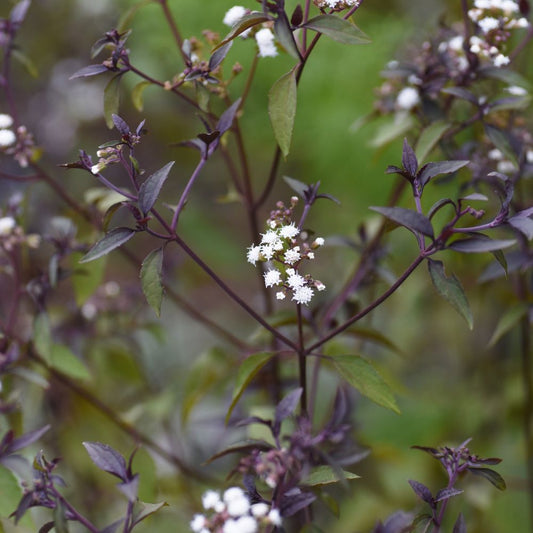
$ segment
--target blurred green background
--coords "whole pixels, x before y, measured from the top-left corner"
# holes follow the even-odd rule
[[[473,332],[435,292],[423,267],[388,301],[365,321],[394,340],[401,353],[363,346],[396,390],[401,417],[358,398],[355,415],[358,440],[372,450],[369,458],[352,469],[363,478],[352,482],[351,491],[331,491],[341,502],[339,519],[324,512],[325,532],[365,532],[396,509],[413,510],[419,504],[407,481],[414,478],[437,490],[446,482],[437,462],[409,446],[457,444],[472,436],[471,448],[479,455],[503,458],[498,470],[509,484],[504,494],[477,479],[465,479],[466,496],[452,503],[451,516],[462,510],[476,533],[524,532],[529,530],[522,433],[522,394],[517,333],[508,334],[493,349],[486,346],[509,296],[509,280],[499,279],[489,287],[476,282],[490,258],[448,255],[441,257],[463,283],[473,309],[475,324]],[[367,207],[384,204],[394,182],[383,170],[401,159],[401,139],[377,151],[368,144],[377,127],[374,123],[353,131],[352,124],[370,111],[383,65],[426,37],[441,16],[454,21],[459,14],[459,1],[366,0],[354,22],[372,38],[371,45],[349,47],[322,38],[302,78],[291,154],[281,166],[280,173],[308,183],[321,181],[321,190],[339,198],[342,205],[319,201],[307,222],[319,235],[356,237],[360,223],[379,220]],[[170,303],[164,303],[162,318],[157,321],[145,305],[138,286],[138,271],[114,256],[106,264],[105,280],[117,283],[136,303],[122,322],[117,316],[103,317],[85,340],[74,339],[96,379],[86,385],[144,431],[197,464],[239,436],[220,425],[230,398],[235,359],[231,346],[226,346]],[[87,173],[57,168],[58,164],[75,160],[81,147],[94,155],[98,145],[115,136],[106,128],[102,113],[103,78],[67,80],[72,73],[90,62],[90,45],[112,27],[133,2],[113,0],[34,0],[17,42],[33,64],[37,75],[32,77],[22,65],[15,64],[13,76],[21,116],[45,151],[41,164],[78,199],[96,184]],[[70,485],[64,492],[99,525],[110,522],[126,506],[110,478],[93,467],[80,442],[85,440],[106,442],[127,455],[134,444],[88,404],[58,385],[48,390],[29,385],[24,392],[22,425],[27,431],[52,420],[54,427],[41,444],[48,456],[62,456],[60,470]],[[243,230],[244,212],[239,204],[218,201],[228,192],[228,174],[220,158],[214,158],[207,166],[180,222],[185,240],[251,303],[259,305],[254,269],[244,260],[251,234]],[[174,201],[196,163],[196,154],[169,144],[193,137],[203,129],[200,120],[175,97],[151,86],[145,92],[144,111],[138,112],[131,103],[130,91],[138,81],[130,74],[123,80],[120,113],[132,126],[146,117],[148,133],[137,153],[142,166],[151,173],[171,160],[177,161],[165,190],[169,204]],[[141,473],[141,500],[169,502],[169,507],[139,527],[138,531],[188,532],[188,521],[198,509],[203,488],[179,476],[169,465],[144,450],[138,453],[133,466]],[[242,121],[257,191],[267,177],[275,143],[267,115],[267,93],[274,81],[294,64],[289,56],[261,59]],[[143,7],[131,21],[132,33],[128,43],[133,63],[157,79],[169,80],[182,68],[180,58],[158,4]],[[184,257],[168,258],[165,272],[173,287],[206,313],[239,335],[254,335],[254,324]],[[225,35],[222,19],[233,0],[170,0],[170,6],[184,37],[199,37],[205,27]],[[340,288],[357,256],[352,250],[333,246],[322,249],[316,267],[329,290]],[[42,183],[27,186],[30,229],[40,227],[55,216],[70,214]],[[187,381],[196,369],[212,371],[212,387],[183,424],[180,406],[188,396]],[[416,242],[399,229],[391,234],[387,267],[398,275],[416,254]],[[237,98],[254,52],[250,42],[236,42],[225,62],[240,62],[245,69],[229,90]],[[80,313],[69,296],[61,293],[51,299],[59,322],[65,311]],[[292,191],[280,180],[264,210],[264,218],[277,200],[287,201]],[[208,467],[222,479],[234,463],[222,461]],[[138,239],[135,252],[145,254],[154,246],[148,239]],[[20,188],[12,183],[0,183],[3,199]],[[455,194],[457,183],[450,183],[434,194]],[[11,2],[2,1],[0,16],[7,16]],[[39,511],[33,518],[40,525],[46,516]],[[2,517],[12,502],[0,503]],[[24,521],[28,532],[36,530],[29,520]],[[88,235],[88,229],[80,226],[80,235]],[[325,394],[324,409],[331,398]],[[217,343],[219,352],[209,351]]]

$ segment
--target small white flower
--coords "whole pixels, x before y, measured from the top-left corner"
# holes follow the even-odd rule
[[[315,257],[315,256],[314,252],[309,252],[307,253],[307,257],[309,260],[313,260]]]
[[[223,499],[225,503],[227,503],[233,500],[239,499],[246,496],[245,495],[244,490],[239,487],[230,487],[224,492]]]
[[[12,146],[16,141],[16,136],[14,132],[10,130],[6,129],[0,129],[0,148]]]
[[[291,265],[298,261],[301,257],[300,251],[300,247],[299,246],[295,246],[295,247],[286,251],[284,255],[284,260],[286,263]]]
[[[270,521],[274,526],[279,527],[280,527],[282,522],[280,513],[278,509],[274,508],[269,512],[268,517]]]
[[[251,507],[251,512],[253,516],[257,517],[261,517],[266,516],[269,511],[269,505],[263,502],[258,503],[254,504]]]
[[[235,520],[231,519],[226,521],[222,529],[223,533],[257,533],[258,527],[256,520],[251,516],[243,516]]]
[[[291,239],[298,235],[300,231],[294,224],[295,223],[291,223],[291,224],[283,226],[279,231],[279,236],[283,238],[287,238]]]
[[[261,247],[259,246],[252,245],[248,248],[247,255],[247,261],[255,265],[258,260],[260,259]]]
[[[499,67],[506,65],[510,63],[510,58],[502,54],[498,54],[494,59],[493,62],[494,66]]]
[[[533,164],[533,150],[529,149],[531,150],[527,150],[526,155],[526,160],[529,164]]]
[[[250,504],[247,498],[244,495],[240,498],[236,498],[228,502],[227,503],[227,511],[231,517],[239,517],[244,515],[248,512],[250,508]]]
[[[204,528],[206,521],[205,515],[197,514],[195,515],[194,515],[193,519],[190,523],[190,529],[196,533],[200,533],[203,528]]]
[[[449,40],[448,43],[449,48],[455,51],[459,51],[462,50],[463,46],[464,39],[462,35],[457,35]]]
[[[0,235],[2,236],[10,234],[13,229],[15,228],[16,224],[15,220],[11,217],[4,217],[0,218]]]
[[[264,277],[265,287],[269,287],[280,284],[282,280],[281,281],[281,276],[279,271],[275,269],[271,269],[264,274]]]
[[[306,286],[302,286],[297,288],[294,292],[292,300],[296,301],[299,304],[308,304],[311,300],[313,296],[314,292],[310,287]]]
[[[243,17],[246,13],[246,9],[241,6],[234,6],[228,10],[225,15],[223,21],[224,24],[231,27]]]
[[[287,272],[288,276],[287,278],[287,282],[290,288],[294,289],[298,289],[304,285],[305,281],[304,277],[303,277],[294,271],[294,269],[288,269]]]
[[[102,170],[106,168],[106,164],[102,162],[99,162],[91,167],[91,170],[92,174],[99,174]]]
[[[396,103],[399,109],[409,110],[416,106],[420,101],[420,97],[418,92],[415,88],[411,87],[407,87],[402,89],[397,96]]]
[[[500,160],[503,158],[503,154],[499,149],[495,148],[488,152],[488,158],[494,160]]]
[[[274,35],[269,28],[263,28],[257,32],[255,36],[257,44],[259,48],[259,57],[273,57],[277,56],[278,52],[275,44]]]
[[[269,261],[270,260],[271,260],[274,254],[274,249],[272,246],[268,245],[264,245],[262,246],[261,247],[261,253],[265,260]]]
[[[514,164],[510,161],[504,160],[498,162],[497,167],[498,172],[505,174],[510,174],[515,172],[516,168]]]
[[[322,291],[326,289],[325,283],[324,285],[320,280],[316,280],[314,284],[315,284],[315,286],[318,291]]]
[[[529,93],[528,92],[525,88],[517,86],[510,86],[505,89],[509,94],[510,94],[514,96],[521,96],[526,95]]]
[[[218,492],[213,490],[208,490],[203,494],[202,499],[202,504],[205,510],[214,509],[219,506],[220,503],[222,503]]]
[[[270,230],[263,234],[262,233],[262,237],[261,244],[273,245],[275,243],[279,240],[279,237],[276,231]]]
[[[13,124],[13,118],[9,115],[4,113],[0,113],[0,129],[6,129],[10,128]]]
[[[286,297],[285,293],[281,291],[280,291],[276,293],[276,298],[279,300],[284,300]]]
[[[324,245],[325,241],[324,238],[321,237],[317,237],[312,244],[312,248],[317,248]]]
[[[493,30],[499,27],[501,25],[500,24],[499,20],[493,17],[486,17],[482,19],[477,21],[477,23],[481,29],[483,33],[488,33]]]

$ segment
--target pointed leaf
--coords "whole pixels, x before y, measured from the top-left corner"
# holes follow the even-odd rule
[[[467,299],[461,284],[455,276],[447,277],[445,271],[443,262],[439,261],[428,259],[428,268],[433,284],[440,295],[451,304],[466,321],[470,329],[473,329],[473,316]]]
[[[104,90],[104,115],[107,127],[111,129],[115,126],[112,118],[113,114],[118,114],[119,107],[120,83],[122,75],[120,74],[115,76],[109,81]]]
[[[116,476],[123,481],[127,481],[128,477],[126,462],[123,456],[113,449],[111,446],[97,442],[83,442],[83,444],[95,465],[102,470]]]
[[[139,190],[139,195],[138,197],[139,205],[144,215],[149,213],[156,201],[160,193],[162,187],[168,176],[171,169],[175,161],[171,161],[163,167],[155,172],[144,181]]]
[[[485,478],[499,490],[506,490],[506,484],[504,480],[500,474],[495,471],[491,469],[485,468],[467,468],[473,474],[481,476]]]
[[[409,175],[414,177],[416,175],[418,168],[418,163],[417,158],[413,149],[409,144],[406,137],[404,138],[402,156],[402,165]]]
[[[302,199],[305,199],[305,191],[309,190],[309,185],[293,178],[287,176],[283,176],[283,179],[291,189],[297,193]]]
[[[139,475],[135,474],[132,478],[124,482],[117,485],[117,488],[125,495],[129,502],[133,503],[137,500],[138,496],[139,482]]]
[[[438,175],[449,174],[455,172],[469,163],[469,160],[459,160],[453,161],[430,162],[423,166],[420,171],[418,177],[419,182],[423,187],[432,178]]]
[[[452,533],[467,533],[466,522],[465,524],[464,516],[460,512],[454,526]]]
[[[435,502],[438,502],[446,500],[454,496],[462,494],[465,490],[457,489],[452,487],[450,488],[446,488],[441,490],[436,494],[435,498]]]
[[[423,163],[427,157],[440,140],[445,132],[450,128],[449,124],[442,121],[436,121],[431,124],[422,131],[418,139],[415,149],[415,153],[418,159],[419,163]]]
[[[301,483],[308,486],[322,486],[335,483],[342,481],[333,468],[327,465],[322,465],[312,469],[308,476]],[[359,479],[361,477],[349,471],[341,470],[345,480]]]
[[[293,69],[276,81],[269,92],[269,98],[268,109],[271,123],[276,140],[284,157],[287,157],[290,147],[296,112],[297,98],[297,87],[295,70]]]
[[[53,512],[54,522],[54,527],[55,533],[69,533],[68,523],[65,514],[65,507],[63,503],[60,499],[57,499],[55,508]]]
[[[216,69],[222,62],[233,45],[233,41],[230,41],[225,44],[214,51],[210,57],[208,65],[209,71]]]
[[[533,240],[533,219],[523,215],[517,214],[507,220],[508,224],[526,236],[528,240]]]
[[[432,494],[428,487],[421,483],[417,481],[413,480],[408,481],[416,495],[421,499],[427,503],[434,507],[434,502]]]
[[[240,97],[234,103],[223,112],[217,124],[217,129],[221,135],[231,128],[233,122],[242,100]]]
[[[342,355],[332,357],[333,363],[338,371],[345,380],[362,394],[374,402],[399,414],[400,412],[391,389],[371,364],[360,356],[352,355]]]
[[[275,354],[270,352],[262,352],[253,354],[244,360],[237,370],[236,382],[231,403],[226,416],[226,424],[227,424],[234,408],[240,398],[247,387],[261,369]]]
[[[512,149],[511,141],[508,134],[504,131],[489,124],[485,124],[485,131],[490,140],[505,156],[509,160],[518,168],[518,159],[516,154],[513,148]]]
[[[289,517],[304,509],[316,500],[316,497],[313,493],[300,491],[295,494],[289,494],[285,493],[281,499],[280,508],[281,515],[284,517]]]
[[[167,502],[163,502],[152,504],[139,501],[136,505],[134,510],[133,519],[133,525],[137,524],[143,520],[154,514],[164,507],[169,505]]]
[[[434,234],[431,223],[426,216],[416,211],[399,207],[370,207],[370,209],[379,213],[400,225],[405,227],[416,233],[418,232],[433,238]]]
[[[122,14],[117,24],[117,28],[116,28],[119,33],[122,33],[129,29],[132,23],[134,17],[139,10],[144,6],[154,2],[155,0],[142,0],[135,3],[127,10]]]
[[[529,306],[524,303],[515,305],[506,311],[500,319],[488,344],[489,347],[494,346],[498,340],[520,322],[521,319],[529,313]]]
[[[39,429],[29,432],[17,438],[12,440],[10,444],[7,447],[4,452],[6,454],[10,454],[27,446],[37,441],[50,429],[51,425],[47,425]]]
[[[334,15],[320,15],[307,21],[302,27],[316,31],[325,35],[338,42],[345,44],[367,44],[371,42],[369,37],[356,26],[350,22]]]
[[[162,282],[162,269],[164,252],[163,248],[159,248],[151,252],[144,260],[141,267],[140,274],[142,289],[148,303],[154,310],[158,318],[160,315],[164,289]]]
[[[109,232],[99,241],[80,259],[79,263],[85,263],[99,258],[109,253],[114,249],[119,247],[131,239],[136,232],[133,229],[125,227],[121,227],[113,229]]]
[[[287,394],[279,403],[276,407],[275,414],[275,425],[280,424],[284,420],[293,414],[300,400],[303,390],[302,388],[297,388],[297,389]]]
[[[478,103],[478,97],[471,92],[463,88],[459,87],[449,87],[441,90],[441,92],[455,96],[458,98],[465,100],[475,105],[479,104]]]
[[[516,240],[497,240],[478,236],[472,238],[456,240],[450,244],[447,248],[463,253],[476,253],[491,252],[509,247],[515,244]]]
[[[115,127],[119,132],[122,136],[130,134],[130,129],[126,122],[120,116],[116,114],[112,114],[111,117],[113,123]]]
[[[270,20],[270,18],[261,12],[254,12],[245,15],[235,23],[230,33],[214,48],[213,52],[214,52],[245,31],[250,28],[254,26]]]
[[[81,77],[88,77],[98,75],[108,71],[108,68],[102,64],[96,64],[90,65],[82,68],[69,77],[69,80],[75,79]]]
[[[132,90],[131,95],[132,102],[135,108],[139,111],[143,111],[144,105],[143,95],[144,91],[151,83],[150,81],[144,81],[139,82]]]
[[[38,69],[34,62],[25,54],[16,48],[12,50],[12,56],[25,68],[29,75],[37,79],[39,75]]]
[[[293,35],[289,22],[284,12],[282,11],[274,24],[274,32],[279,42],[288,53],[296,59],[299,60],[301,56]]]
[[[31,3],[31,0],[22,0],[16,4],[12,9],[9,16],[9,20],[14,26],[18,26],[23,22]]]

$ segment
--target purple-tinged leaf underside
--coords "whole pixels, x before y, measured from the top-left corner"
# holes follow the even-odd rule
[[[109,232],[100,240],[80,259],[79,263],[85,263],[99,258],[105,255],[124,244],[132,238],[136,232],[133,229],[125,227],[120,227],[114,229]]]
[[[157,200],[163,185],[168,177],[171,169],[175,161],[171,161],[163,167],[155,172],[144,181],[139,190],[139,195],[138,197],[139,205],[144,215],[148,214]]]
[[[434,232],[430,220],[424,215],[413,210],[399,207],[370,207],[370,209],[379,213],[396,223],[407,228],[415,233],[419,233],[434,238]]]
[[[116,476],[124,482],[128,480],[128,474],[125,458],[110,446],[97,442],[83,442],[84,446],[95,465],[102,470]]]
[[[305,22],[301,27],[313,30],[327,36],[332,39],[343,44],[367,44],[371,42],[370,38],[356,26],[350,22],[334,15],[319,15]]]

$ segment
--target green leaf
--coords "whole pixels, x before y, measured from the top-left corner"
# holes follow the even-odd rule
[[[109,253],[114,249],[119,247],[131,239],[136,232],[133,229],[125,227],[121,227],[113,229],[109,232],[99,241],[80,259],[79,263],[85,263],[99,258]]]
[[[119,98],[120,92],[119,90],[122,73],[116,75],[109,81],[104,90],[104,115],[107,127],[113,130],[114,124],[112,117],[113,114],[118,114],[119,106]]]
[[[67,346],[59,344],[53,344],[50,361],[50,365],[64,374],[76,379],[85,380],[90,380],[92,376],[86,366]]]
[[[33,332],[33,342],[38,353],[50,364],[53,343],[51,333],[48,315],[42,310],[35,318]]]
[[[347,382],[361,393],[372,401],[399,414],[400,412],[393,394],[389,386],[370,363],[361,357],[356,355],[340,355],[332,357],[333,363],[340,374]]]
[[[164,252],[163,248],[159,248],[151,252],[144,260],[141,267],[140,274],[142,289],[148,303],[154,310],[158,318],[160,315],[164,289],[162,282],[162,269]]]
[[[13,48],[11,52],[13,57],[21,64],[25,67],[28,73],[34,78],[38,78],[39,74],[38,70],[35,64],[31,59],[16,48]]]
[[[54,529],[55,533],[69,533],[68,525],[67,520],[65,516],[65,507],[61,500],[58,499],[56,502],[56,505],[53,512],[54,522]]]
[[[0,464],[0,516],[7,517],[16,509],[22,495],[22,491],[16,478],[11,471]]]
[[[488,344],[489,347],[494,346],[499,339],[513,328],[523,317],[527,315],[529,308],[525,303],[522,303],[514,306],[507,310],[500,319]]]
[[[71,278],[76,303],[80,308],[92,296],[101,284],[105,272],[106,262],[105,257],[95,261],[88,265],[82,267],[78,264],[83,255],[82,253],[76,252],[71,255],[71,264],[73,271]]]
[[[163,167],[155,172],[144,181],[139,190],[138,196],[139,206],[145,215],[151,210],[159,195],[162,187],[168,176],[171,169],[175,161],[171,161]]]
[[[269,99],[268,108],[270,119],[276,140],[284,157],[287,157],[290,147],[296,112],[297,98],[297,87],[295,70],[293,69],[276,81],[269,92]]]
[[[334,469],[326,465],[322,465],[312,469],[312,470],[309,474],[302,482],[304,484],[310,486],[322,486],[335,483],[342,481],[334,470]],[[361,477],[349,471],[341,470],[345,480],[359,479]]]
[[[443,134],[450,128],[450,124],[440,121],[436,121],[422,131],[415,148],[415,153],[420,164],[423,164],[426,158],[442,137]]]
[[[234,408],[240,398],[247,387],[261,369],[275,354],[271,352],[261,352],[250,355],[238,368],[236,382],[231,403],[226,416],[226,424],[227,424]]]
[[[407,228],[414,232],[418,232],[433,238],[434,234],[430,220],[424,215],[416,211],[399,207],[370,207],[370,209],[379,213],[398,224]]]
[[[428,259],[428,267],[430,276],[435,287],[438,293],[453,306],[466,321],[470,329],[473,329],[473,316],[467,299],[461,284],[455,276],[447,277],[445,271],[443,262],[439,261]]]
[[[274,32],[279,42],[288,53],[299,61],[301,57],[287,18],[283,11],[276,20],[274,24]]]
[[[142,112],[144,108],[144,104],[143,95],[145,88],[151,85],[151,81],[142,81],[136,84],[131,93],[131,97],[133,105],[137,110]]]
[[[137,524],[143,520],[154,514],[164,507],[169,505],[165,502],[153,504],[138,501],[135,505],[133,516],[133,525]]]
[[[491,469],[485,468],[472,468],[467,469],[473,474],[481,476],[485,478],[498,489],[502,491],[506,489],[506,484],[504,480],[500,474],[495,471]]]
[[[397,113],[392,117],[391,117],[383,124],[379,128],[374,138],[369,143],[371,147],[378,148],[384,146],[399,137],[405,134],[414,127],[415,122],[412,116],[407,113]]]
[[[334,15],[319,15],[306,22],[302,27],[316,31],[325,35],[338,42],[345,44],[367,44],[371,42],[370,38],[356,26],[350,22]]]

